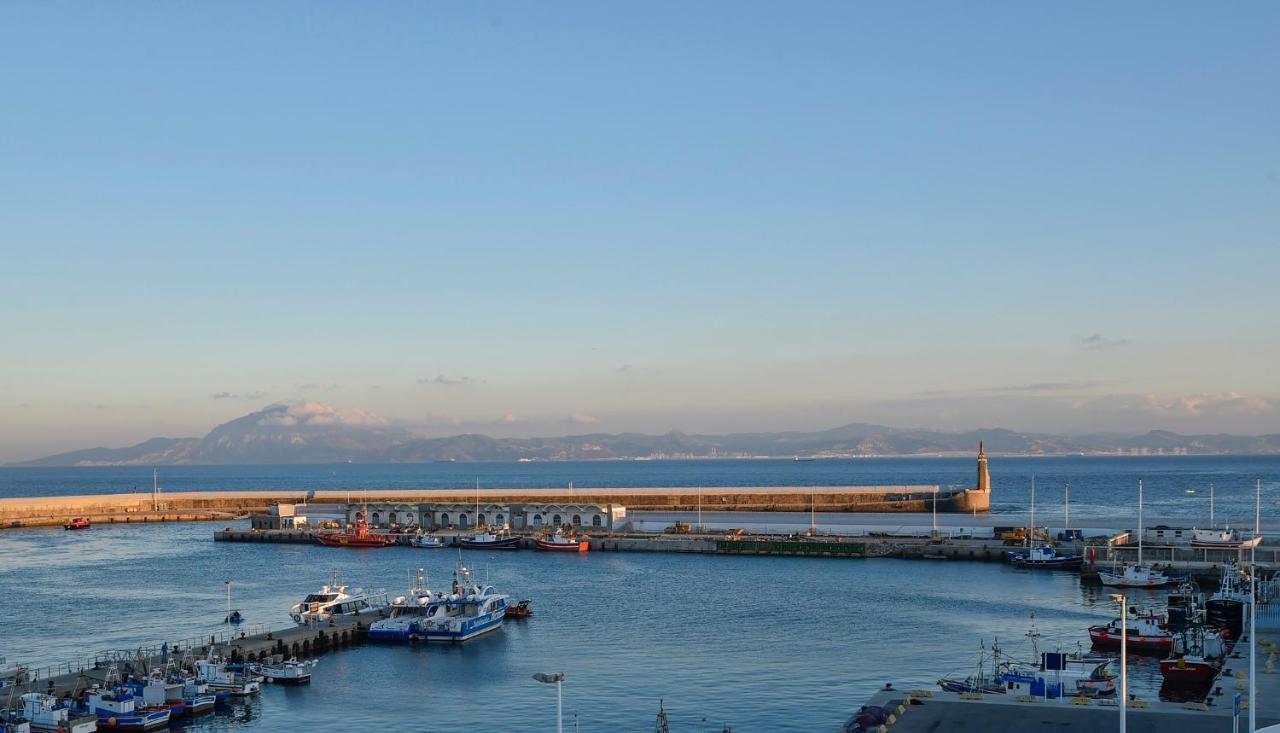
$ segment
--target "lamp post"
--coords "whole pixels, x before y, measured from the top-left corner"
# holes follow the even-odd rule
[[[1113,594],[1111,599],[1120,603],[1122,612],[1121,621],[1121,651],[1120,655],[1121,665],[1120,713],[1120,733],[1126,733],[1127,717],[1127,702],[1128,698],[1127,689],[1127,597],[1123,594]]]
[[[537,673],[531,676],[537,681],[548,684],[555,683],[557,691],[557,724],[556,729],[557,733],[563,733],[562,716],[562,685],[565,675],[561,672],[548,674],[544,673]]]

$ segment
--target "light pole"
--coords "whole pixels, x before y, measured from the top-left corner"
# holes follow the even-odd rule
[[[1123,594],[1113,594],[1111,599],[1120,603],[1122,612],[1121,621],[1121,667],[1120,712],[1120,733],[1126,733],[1127,716],[1127,597]]]
[[[563,733],[562,716],[562,684],[565,677],[563,672],[551,673],[553,674],[539,673],[532,675],[534,680],[547,684],[555,683],[557,691],[557,722],[556,729],[557,733]]]

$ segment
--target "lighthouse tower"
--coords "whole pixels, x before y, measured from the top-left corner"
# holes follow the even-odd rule
[[[978,457],[977,458],[977,474],[976,491],[990,492],[990,477],[988,467],[987,458],[984,451],[984,443],[980,441]]]

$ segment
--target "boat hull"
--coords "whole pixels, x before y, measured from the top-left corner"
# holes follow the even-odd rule
[[[1220,667],[1210,662],[1203,660],[1167,659],[1160,662],[1160,670],[1163,677],[1168,683],[1191,684],[1202,684],[1211,682],[1218,674]]]
[[[390,546],[395,543],[394,538],[386,538],[374,536],[357,537],[342,535],[326,535],[322,534],[316,536],[316,541],[320,544],[331,547],[362,548],[378,548]]]
[[[559,543],[547,541],[540,539],[534,539],[535,545],[538,550],[552,552],[586,553],[590,548],[588,540],[566,543]]]
[[[459,540],[459,545],[465,549],[492,550],[519,550],[520,537],[510,537],[501,539],[488,541],[481,541],[466,539]]]
[[[1129,634],[1127,640],[1127,646],[1130,651],[1143,652],[1154,654],[1171,654],[1174,646],[1174,636],[1149,636],[1134,634]],[[1090,638],[1095,646],[1113,648],[1120,648],[1122,641],[1121,634],[1106,627],[1095,626],[1089,629]]]
[[[1011,553],[1008,557],[1010,563],[1017,567],[1036,569],[1057,569],[1072,570],[1080,568],[1083,562],[1083,557],[1073,556],[1056,557],[1051,559],[1043,560],[1030,559],[1017,553]]]
[[[416,629],[416,633],[412,634],[409,638],[428,642],[439,642],[460,643],[501,629],[505,616],[505,607],[501,610],[489,613],[485,618],[470,619],[463,623],[459,629],[433,627]]]

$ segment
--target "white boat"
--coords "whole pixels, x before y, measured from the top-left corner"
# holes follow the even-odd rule
[[[1104,585],[1118,587],[1157,588],[1167,585],[1172,581],[1165,573],[1143,562],[1143,539],[1144,535],[1143,512],[1143,483],[1140,479],[1138,490],[1138,550],[1136,563],[1127,563],[1121,568],[1099,569],[1099,579]]]
[[[389,614],[388,618],[371,623],[367,634],[371,640],[409,640],[417,638],[417,625],[433,614],[446,597],[443,593],[433,594],[427,586],[425,572],[419,568],[416,580],[410,584],[409,595],[395,598],[388,606]]]
[[[1247,539],[1243,538],[1239,531],[1229,528],[1219,529],[1193,529],[1192,546],[1204,548],[1223,548],[1230,549],[1255,547],[1261,543],[1261,537],[1257,536]]]
[[[319,663],[316,659],[301,661],[294,659],[290,659],[276,662],[256,664],[250,667],[251,671],[260,676],[268,683],[291,684],[305,684],[311,681],[311,670]]]
[[[227,669],[226,662],[204,659],[196,660],[196,678],[198,682],[207,685],[208,689],[215,693],[224,692],[235,697],[242,697],[260,692],[261,682],[260,678],[254,675]]]
[[[141,706],[141,699],[123,688],[117,689],[93,689],[88,692],[85,705],[89,714],[97,716],[97,720],[100,725],[118,729],[147,731],[168,727],[172,713],[169,708],[152,709]]]
[[[437,549],[445,547],[445,540],[441,537],[424,534],[419,534],[412,539],[410,543],[413,547],[431,549]]]
[[[450,594],[433,602],[428,616],[412,625],[412,637],[426,641],[461,642],[500,629],[504,620],[509,597],[498,593],[491,585],[480,585],[472,580],[468,569],[459,563]]]
[[[317,592],[309,594],[299,603],[294,605],[290,611],[290,616],[297,624],[304,625],[314,621],[326,621],[336,616],[352,616],[372,609],[369,596],[360,589],[356,589],[349,592],[347,586],[340,584],[337,570],[334,569],[330,584],[325,585]]]
[[[40,731],[65,731],[69,733],[91,733],[97,730],[98,718],[73,711],[54,696],[42,693],[31,692],[21,696],[22,704],[22,716],[29,725],[29,730]]]
[[[4,713],[0,710],[0,733],[31,733],[32,729],[29,721],[20,717],[6,718]],[[96,723],[94,729],[96,731]]]

